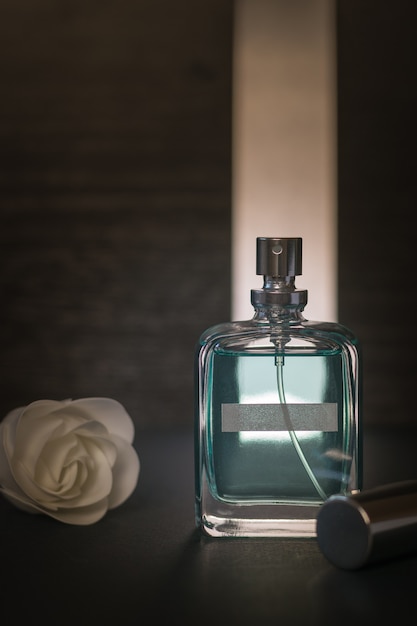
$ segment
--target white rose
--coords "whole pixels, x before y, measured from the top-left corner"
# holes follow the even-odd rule
[[[134,427],[132,420],[122,405],[114,400],[106,398],[87,398],[66,401],[40,400],[12,411],[0,423],[0,489],[7,498],[20,508],[29,512],[46,514],[68,524],[87,525],[100,520],[107,512],[123,503],[133,492],[137,483],[140,467],[138,455],[133,447]]]

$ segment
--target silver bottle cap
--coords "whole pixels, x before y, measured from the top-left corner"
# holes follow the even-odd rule
[[[307,302],[307,290],[299,290],[295,288],[294,277],[302,274],[302,238],[258,237],[256,241],[256,274],[264,276],[263,289],[251,289],[251,301],[254,306],[265,306],[296,307],[302,310]]]
[[[259,275],[265,275],[275,277],[297,276],[302,274],[302,238],[286,238],[264,237],[257,237],[257,252],[256,273]]]
[[[325,557],[334,565],[340,568],[350,570],[358,569],[366,565],[417,551],[417,480],[409,480],[378,487],[348,496],[335,495],[330,497],[320,508],[317,518],[316,527],[318,544]]]

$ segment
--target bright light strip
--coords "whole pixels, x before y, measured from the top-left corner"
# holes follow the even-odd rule
[[[233,200],[232,223],[232,319],[249,319],[254,314],[250,302],[250,288],[260,288],[263,279],[255,274],[256,236],[301,236],[303,240],[303,275],[296,281],[297,287],[308,289],[308,304],[304,315],[309,319],[337,321],[337,267],[336,144],[335,112],[336,108],[334,0],[304,0],[293,2],[286,0],[237,0],[235,7],[235,37],[233,99]]]

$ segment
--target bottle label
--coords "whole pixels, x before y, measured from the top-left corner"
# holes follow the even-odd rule
[[[338,428],[337,411],[338,403],[280,404],[222,404],[222,432],[257,431],[286,431],[290,430],[299,431],[314,431],[337,432]]]

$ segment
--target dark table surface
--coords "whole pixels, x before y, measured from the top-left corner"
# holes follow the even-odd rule
[[[213,539],[202,536],[194,526],[193,436],[191,432],[145,433],[137,433],[135,445],[141,460],[141,472],[136,491],[124,504],[110,512],[98,523],[85,527],[66,525],[46,517],[21,512],[0,497],[1,593],[1,613],[3,624],[36,622],[46,624],[114,624],[123,625],[152,623],[159,619],[177,624],[280,624],[284,625],[365,624],[372,626],[380,621],[415,625],[417,621],[417,556],[413,554],[356,571],[338,570],[324,558],[315,539]],[[417,430],[397,429],[364,429],[364,488],[417,476]]]

